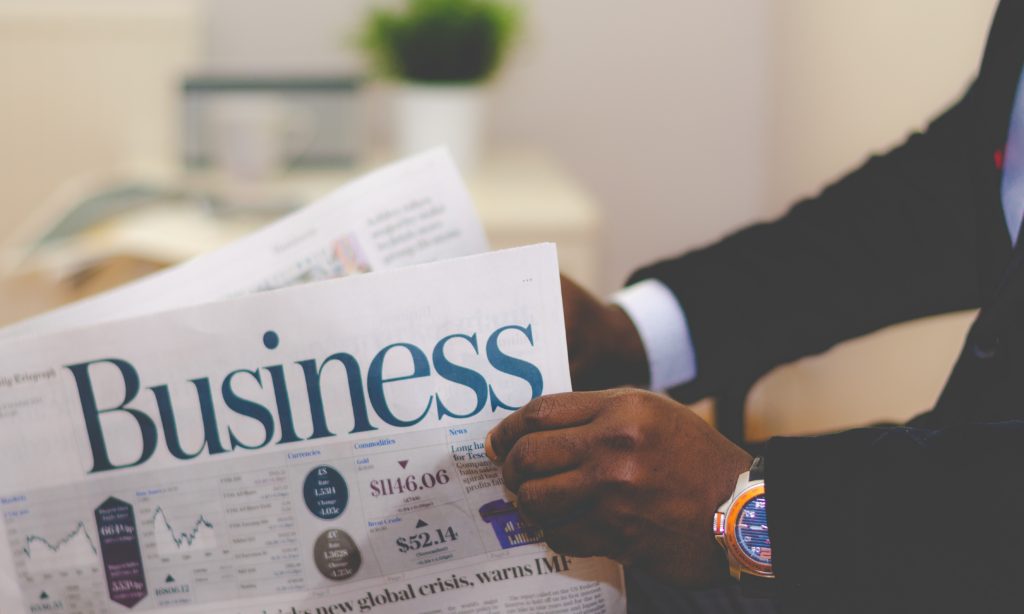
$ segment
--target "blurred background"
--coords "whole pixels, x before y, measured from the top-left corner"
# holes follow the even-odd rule
[[[773,218],[865,159],[898,143],[958,98],[976,71],[996,0],[737,0],[715,3],[675,0],[626,3],[607,0],[510,0],[515,30],[505,53],[479,69],[483,80],[440,74],[444,88],[392,64],[390,80],[379,73],[381,41],[367,42],[373,9],[405,6],[401,1],[291,0],[287,3],[241,0],[0,0],[0,298],[0,324],[93,292],[216,247],[336,187],[354,174],[441,139],[452,145],[495,246],[555,239],[566,271],[599,295],[615,290],[634,267],[701,245],[752,221]],[[955,356],[970,314],[956,314],[894,328],[778,370],[757,384],[747,400],[749,436],[815,431],[913,415],[933,402]]]

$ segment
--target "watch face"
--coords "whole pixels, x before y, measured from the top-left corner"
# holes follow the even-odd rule
[[[753,561],[767,565],[772,565],[772,551],[768,532],[765,495],[762,493],[752,498],[745,503],[736,519],[735,534],[737,545]]]

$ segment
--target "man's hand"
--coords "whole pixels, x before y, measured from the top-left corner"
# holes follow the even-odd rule
[[[619,307],[601,302],[569,279],[563,276],[561,280],[564,313],[566,322],[568,349],[573,388],[577,390],[596,390],[628,385],[644,387],[649,384],[649,369],[644,348],[638,333],[628,315]]]
[[[633,389],[621,389],[603,392],[558,394],[535,399],[495,427],[487,437],[488,454],[501,464],[506,487],[518,495],[518,507],[526,519],[543,529],[549,545],[557,552],[578,556],[607,556],[628,565],[637,565],[666,580],[686,586],[705,586],[727,578],[726,558],[712,536],[712,519],[717,507],[731,495],[740,473],[748,470],[753,458],[722,436],[684,406],[662,396]]]

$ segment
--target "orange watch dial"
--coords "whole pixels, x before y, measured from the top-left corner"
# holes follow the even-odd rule
[[[765,491],[763,483],[757,483],[742,491],[729,508],[725,521],[725,537],[726,547],[734,559],[742,564],[746,571],[755,575],[772,578],[772,551],[768,530]]]

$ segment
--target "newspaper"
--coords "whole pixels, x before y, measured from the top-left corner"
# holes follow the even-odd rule
[[[448,151],[439,148],[387,166],[347,185],[291,215],[220,250],[123,287],[0,330],[0,338],[53,332],[93,323],[146,314],[306,282],[426,262],[487,251],[487,242],[471,201]]]
[[[499,420],[537,395],[571,390],[556,255],[553,245],[539,245],[283,289],[0,344],[0,508],[4,540],[0,555],[0,612],[118,612],[127,611],[294,613],[387,612],[625,612],[622,568],[607,559],[565,557],[548,550],[539,531],[523,522],[503,488],[500,471],[483,455],[483,436]]]

